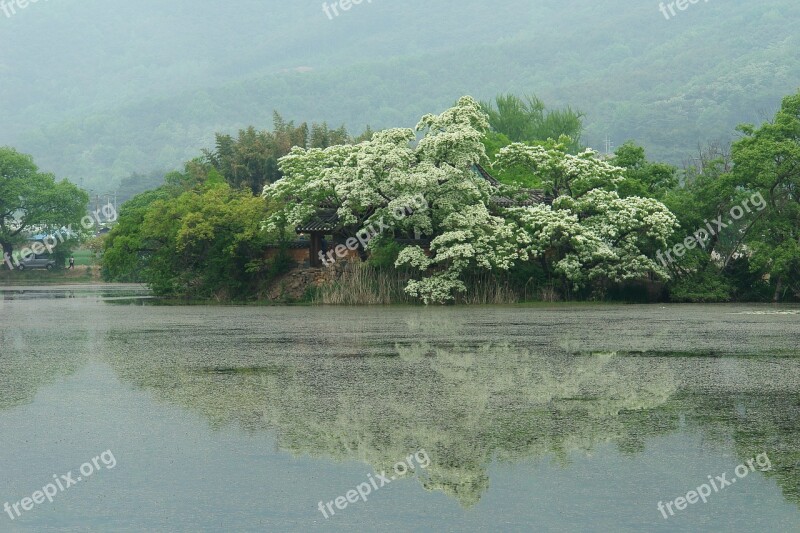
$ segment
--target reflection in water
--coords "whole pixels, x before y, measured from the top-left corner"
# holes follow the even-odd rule
[[[799,503],[795,462],[798,457],[798,397],[768,384],[784,380],[790,390],[800,375],[797,364],[750,384],[746,400],[735,384],[754,369],[768,364],[755,360],[689,358],[621,357],[611,351],[574,356],[575,342],[558,348],[465,340],[463,325],[440,320],[434,323],[406,317],[407,340],[385,343],[354,327],[347,335],[329,339],[324,330],[319,337],[271,338],[272,344],[260,343],[245,331],[230,331],[225,343],[234,343],[238,350],[225,349],[201,334],[199,338],[163,339],[164,331],[116,332],[109,335],[109,361],[122,379],[154,393],[160,399],[201,413],[216,429],[234,424],[250,432],[275,431],[280,448],[299,455],[368,462],[376,471],[389,470],[396,460],[424,448],[433,462],[420,482],[429,490],[441,490],[467,507],[478,502],[489,486],[487,469],[492,460],[509,461],[550,457],[566,465],[572,452],[589,452],[600,443],[613,443],[626,454],[642,453],[648,438],[680,430],[682,422],[726,443],[733,438],[737,453],[745,460],[767,450],[776,468],[766,475],[775,476],[788,499]],[[637,351],[646,352],[668,337],[668,332],[656,329]],[[719,361],[733,361],[727,378],[720,373]],[[154,339],[161,348],[157,356],[147,348]],[[748,405],[744,419],[736,409],[743,401]],[[580,347],[592,347],[592,339],[582,338]],[[714,382],[713,390],[696,390]],[[609,344],[605,334],[598,347]]]
[[[333,358],[269,358],[270,364],[254,367],[216,365],[209,367],[182,351],[165,360],[130,351],[138,342],[126,342],[125,336],[111,336],[119,345],[110,361],[122,379],[154,392],[161,399],[199,411],[217,428],[234,423],[249,431],[276,430],[279,446],[296,454],[367,461],[378,471],[389,470],[398,458],[424,448],[433,460],[423,481],[426,488],[441,490],[468,506],[477,502],[490,485],[486,470],[492,459],[509,460],[552,455],[565,464],[571,451],[589,451],[599,443],[615,442],[627,450],[642,450],[645,438],[677,427],[647,413],[663,404],[677,391],[673,373],[665,363],[653,362],[643,371],[641,362],[608,354],[591,357],[546,356],[508,344],[485,343],[473,345],[414,343],[394,346],[395,357]]]
[[[97,301],[120,299],[152,299],[151,293],[146,287],[136,284],[87,285],[65,285],[43,286],[10,286],[0,287],[0,305],[4,302],[32,300],[55,300],[81,298],[91,298]]]
[[[279,447],[297,454],[367,462],[377,470],[389,470],[396,460],[418,449],[427,449],[432,462],[422,483],[430,490],[441,490],[467,507],[477,502],[489,487],[487,468],[492,459],[507,461],[551,456],[564,465],[573,451],[589,452],[600,443],[613,442],[625,453],[643,452],[647,438],[679,430],[681,417],[711,438],[724,442],[734,439],[737,454],[743,461],[767,450],[775,468],[765,475],[776,478],[787,499],[799,503],[797,462],[800,458],[797,393],[735,394],[680,394],[674,365],[665,359],[622,358],[609,353],[586,357],[537,354],[525,348],[490,343],[468,346],[415,343],[395,348],[397,356],[348,359],[270,359],[272,363],[255,367],[217,366],[205,367],[181,355],[148,367],[148,356],[119,350],[111,362],[122,379],[154,392],[160,399],[200,412],[217,429],[233,423],[248,431],[276,430]]]
[[[0,378],[0,410],[30,402],[40,387],[75,371],[93,358],[110,364],[122,381],[152,393],[157,399],[201,414],[216,429],[236,427],[248,432],[274,432],[279,447],[296,455],[367,462],[378,471],[389,470],[396,461],[423,448],[430,456],[431,464],[419,480],[427,489],[445,492],[467,508],[479,501],[489,488],[488,468],[492,461],[552,460],[566,466],[575,453],[590,453],[601,444],[610,443],[627,455],[642,454],[649,439],[679,431],[695,431],[745,460],[767,451],[774,469],[764,474],[776,480],[788,500],[800,504],[800,398],[800,360],[774,356],[776,347],[787,348],[788,322],[714,315],[720,323],[708,324],[710,314],[684,318],[685,313],[660,315],[656,309],[644,320],[639,309],[613,307],[597,312],[526,312],[513,309],[465,311],[376,310],[368,322],[362,310],[334,310],[227,308],[149,308],[99,304],[91,298],[77,298],[43,306],[37,301],[14,300],[0,309],[14,318],[3,321]],[[727,335],[726,358],[662,356],[692,348],[709,352]],[[753,343],[772,344],[758,357],[736,357]],[[629,314],[639,320],[636,332],[624,334]],[[753,331],[771,332],[763,342]],[[616,314],[617,322],[604,321],[607,313]]]
[[[86,350],[75,350],[88,344],[89,336],[86,331],[64,331],[60,334],[55,334],[32,317],[26,328],[11,327],[6,323],[0,330],[0,410],[30,403],[42,386],[74,373],[85,364],[89,356]]]
[[[724,443],[733,440],[737,457],[741,459],[752,457],[763,452],[768,453],[774,468],[764,475],[774,477],[787,499],[800,505],[800,393],[795,386],[794,390],[764,394],[752,393],[716,395],[700,394],[686,397],[679,404],[691,414],[688,418],[691,424],[701,429],[708,438]]]
[[[48,317],[18,309],[7,304],[0,307],[2,313],[0,329],[0,409],[6,409],[31,403],[41,387],[63,377],[72,375],[85,364],[89,356],[87,345],[90,335],[86,328],[70,328],[71,317]],[[0,298],[4,298],[4,294],[0,291]]]
[[[103,349],[98,345],[105,337],[107,314],[96,304],[109,294],[115,297],[122,295],[143,294],[139,286],[112,285],[101,289],[89,285],[85,286],[68,286],[36,287],[18,286],[0,288],[0,410],[31,403],[41,387],[73,374],[82,367],[95,355]]]

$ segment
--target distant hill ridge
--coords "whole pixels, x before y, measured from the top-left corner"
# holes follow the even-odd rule
[[[585,142],[603,149],[607,136],[615,146],[632,138],[645,145],[651,157],[678,163],[694,151],[699,141],[731,139],[736,123],[762,120],[773,114],[782,96],[795,92],[800,84],[800,35],[794,28],[800,5],[788,0],[707,2],[696,4],[667,21],[654,2],[603,0],[570,2],[509,0],[502,5],[466,0],[456,9],[442,0],[376,1],[329,20],[316,2],[284,3],[266,7],[258,0],[242,0],[233,7],[208,0],[142,1],[133,6],[120,0],[40,3],[8,20],[0,18],[0,140],[34,155],[42,167],[90,186],[105,187],[134,172],[174,168],[210,145],[215,131],[231,132],[250,124],[269,129],[274,108],[290,120],[326,121],[358,132],[368,123],[374,128],[414,125],[421,114],[441,110],[465,93],[484,99],[500,92],[535,93],[552,107],[570,104],[587,113]]]

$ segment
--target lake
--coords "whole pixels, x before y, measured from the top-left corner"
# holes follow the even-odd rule
[[[157,305],[140,286],[13,287],[0,290],[0,506],[0,531],[797,531],[800,526],[800,307],[756,305],[549,305],[493,307],[273,307]]]

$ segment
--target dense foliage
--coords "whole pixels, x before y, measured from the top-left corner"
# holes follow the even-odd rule
[[[86,207],[89,201],[88,195],[73,184],[65,180],[57,182],[54,175],[40,172],[31,156],[20,153],[13,149],[0,147],[0,248],[0,255],[5,253],[11,256],[15,247],[25,241],[29,233],[57,231],[63,227],[72,227],[76,233],[80,230],[79,223],[86,213]],[[62,245],[62,257],[65,252]]]
[[[166,183],[157,189],[139,194],[122,206],[118,222],[104,242],[103,275],[106,280],[147,283],[157,295],[222,300],[244,300],[258,297],[271,279],[286,269],[285,258],[280,252],[273,260],[264,260],[265,249],[273,237],[261,230],[266,215],[266,205],[260,197],[254,196],[248,187],[232,188],[214,167],[200,159],[187,163],[183,172],[172,172],[165,177]]]
[[[773,281],[775,292],[772,300],[779,301],[787,292],[800,295],[800,93],[785,98],[774,120],[757,129],[748,125],[741,128],[746,137],[733,144],[734,184],[741,190],[758,192],[766,201],[766,209],[739,230],[739,240],[748,250],[748,257],[751,271],[764,274]]]
[[[447,302],[468,291],[465,276],[482,271],[511,271],[515,266],[537,261],[560,285],[580,289],[588,285],[598,286],[652,275],[666,277],[665,271],[649,257],[659,244],[664,246],[676,223],[673,215],[658,200],[636,197],[620,198],[614,187],[623,180],[623,170],[597,158],[590,150],[575,156],[568,153],[566,146],[552,143],[550,148],[514,143],[501,150],[496,161],[500,167],[523,166],[557,198],[553,206],[522,207],[505,210],[494,205],[493,197],[500,192],[474,171],[474,165],[486,159],[483,137],[489,126],[489,118],[475,100],[465,96],[452,108],[439,115],[425,115],[416,128],[423,136],[413,147],[414,131],[397,129],[377,133],[371,141],[352,146],[338,146],[323,150],[296,149],[280,162],[286,178],[265,188],[264,196],[284,206],[272,215],[273,224],[287,219],[290,224],[301,224],[311,218],[322,199],[331,197],[340,201],[339,220],[369,226],[382,222],[383,234],[396,236],[421,235],[432,240],[428,250],[414,244],[399,252],[395,266],[411,269],[417,273],[407,286],[407,292],[427,302]],[[429,206],[403,218],[389,216],[422,195]]]
[[[570,139],[570,148],[572,152],[580,149],[584,114],[573,110],[568,107],[562,110],[548,110],[542,100],[534,96],[521,97],[511,94],[505,94],[496,96],[494,103],[482,103],[481,105],[488,118],[489,124],[493,131],[504,136],[511,142],[545,141],[549,139],[558,139],[564,136]]]
[[[394,270],[406,277],[405,293],[426,302],[463,301],[480,283],[503,284],[517,297],[578,298],[666,298],[677,301],[785,300],[800,297],[798,183],[800,123],[800,94],[786,98],[774,120],[761,126],[741,126],[744,136],[730,148],[710,144],[684,169],[648,160],[642,147],[628,141],[608,158],[588,149],[577,150],[575,141],[558,128],[547,133],[526,131],[515,143],[499,128],[512,133],[510,126],[492,122],[485,106],[466,96],[440,115],[424,115],[415,129],[388,129],[353,140],[343,130],[297,127],[277,117],[275,132],[243,131],[237,139],[221,136],[216,150],[186,164],[185,171],[168,174],[165,186],[137,197],[123,207],[119,223],[107,241],[104,269],[107,279],[148,281],[158,293],[199,297],[246,298],[259,295],[273,277],[287,268],[286,257],[265,261],[265,247],[291,239],[292,228],[315,219],[321,205],[335,202],[345,235],[358,237],[368,227],[373,235],[359,244],[362,253],[378,271]],[[277,156],[272,145],[281,138],[288,154],[278,159],[276,169],[267,164]],[[501,179],[500,185],[484,178],[475,166],[482,163]],[[264,182],[263,199],[253,195],[253,185]],[[525,202],[535,188],[539,202]]]
[[[215,149],[203,151],[205,159],[233,188],[247,187],[255,194],[259,194],[265,185],[279,180],[282,176],[278,166],[278,159],[288,154],[293,147],[325,148],[332,145],[349,143],[353,141],[344,127],[333,130],[325,123],[320,124],[314,123],[310,128],[306,122],[296,127],[293,122],[287,122],[276,111],[273,116],[274,127],[273,131],[258,131],[252,126],[239,132],[238,137],[234,139],[231,135],[216,134]]]

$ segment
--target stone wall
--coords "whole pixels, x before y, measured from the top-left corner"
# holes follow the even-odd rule
[[[280,302],[291,302],[302,301],[306,296],[309,288],[315,288],[327,283],[335,281],[348,264],[346,261],[339,261],[330,267],[311,268],[303,267],[295,269],[276,279],[269,288],[267,295],[271,301]]]

